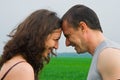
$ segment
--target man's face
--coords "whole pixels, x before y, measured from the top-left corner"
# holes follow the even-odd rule
[[[66,46],[71,46],[75,48],[73,49],[75,49],[77,53],[83,53],[87,51],[86,48],[86,43],[84,38],[84,34],[80,26],[79,25],[78,29],[75,29],[71,26],[73,25],[70,25],[67,21],[63,21],[63,22],[62,26],[64,35],[66,38]]]

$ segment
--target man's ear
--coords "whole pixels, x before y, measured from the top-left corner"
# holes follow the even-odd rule
[[[79,23],[79,27],[80,27],[82,31],[86,31],[88,28],[87,24],[83,21],[82,21],[80,22]]]

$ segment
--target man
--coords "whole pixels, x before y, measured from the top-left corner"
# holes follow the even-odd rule
[[[91,9],[86,6],[82,5],[75,5],[66,12],[62,18],[62,26],[63,32],[66,38],[66,46],[73,46],[79,55],[79,53],[89,52],[93,57],[92,61],[88,75],[87,80],[116,80],[120,79],[120,46],[113,42],[107,39],[103,34],[102,28],[101,28],[99,20],[95,12]]]

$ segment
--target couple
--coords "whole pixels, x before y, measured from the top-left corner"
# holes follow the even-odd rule
[[[49,62],[50,60],[50,56],[49,58],[50,53],[54,55],[53,49],[58,49],[59,44],[58,44],[61,34],[62,30],[66,39],[66,46],[73,46],[78,54],[80,53],[89,52],[93,57],[92,61],[88,75],[87,80],[116,80],[120,79],[120,46],[115,43],[105,38],[103,34],[102,28],[101,28],[99,20],[96,14],[93,10],[88,7],[84,5],[75,5],[66,12],[61,19],[57,17],[56,13],[48,10],[43,9],[35,11],[29,16],[20,24],[19,24],[17,28],[11,32],[9,36],[11,37],[4,47],[3,53],[0,60],[0,69],[1,67],[0,75],[0,79],[3,80],[38,80],[38,75],[39,71],[41,71],[44,66],[44,62]]]

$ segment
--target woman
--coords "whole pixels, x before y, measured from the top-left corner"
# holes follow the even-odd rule
[[[61,35],[61,20],[57,17],[55,12],[50,11],[43,9],[33,12],[30,16],[29,16],[14,30],[9,35],[11,38],[6,44],[4,47],[3,53],[1,57],[0,64],[1,69],[0,74],[0,79],[3,80],[38,80],[38,72],[43,69],[44,63],[43,65],[44,61],[50,62],[49,61],[49,54],[53,52],[51,51],[58,48],[58,41]]]

